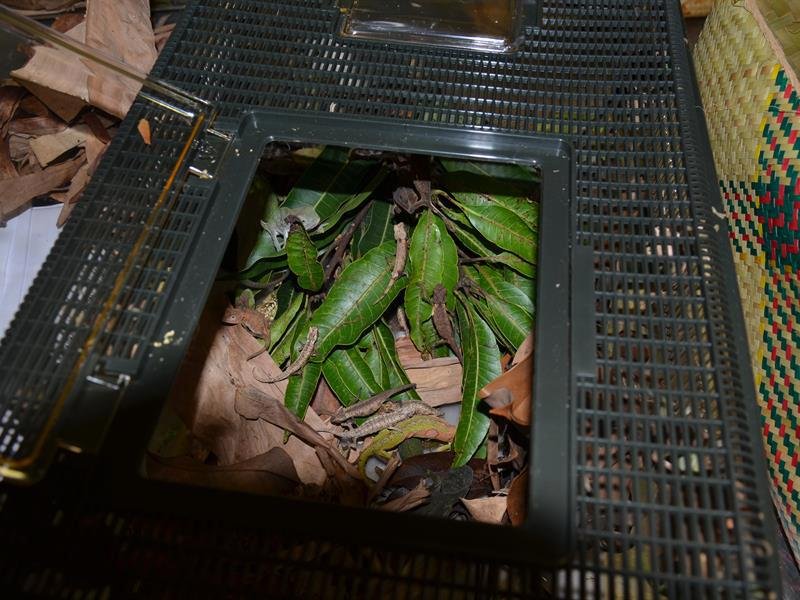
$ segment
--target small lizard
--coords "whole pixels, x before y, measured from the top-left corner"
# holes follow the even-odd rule
[[[395,428],[382,430],[375,436],[369,446],[363,449],[358,458],[358,467],[362,477],[366,478],[366,466],[370,458],[374,456],[387,461],[391,458],[390,450],[395,448],[408,438],[415,437],[426,439],[434,439],[448,444],[452,442],[456,428],[436,416],[424,415],[416,415],[398,424]]]
[[[284,380],[303,369],[310,359],[315,349],[319,331],[317,327],[310,327],[308,331],[306,343],[303,346],[296,360],[288,366],[276,376],[270,376],[261,371],[259,367],[254,367],[253,371],[253,375],[256,380],[263,383],[273,383]]]
[[[226,309],[222,319],[225,324],[233,325],[238,324],[246,331],[255,338],[263,342],[263,348],[255,353],[247,357],[248,361],[266,351],[270,344],[270,327],[271,319],[265,314],[256,309],[250,308],[246,303],[242,295],[237,300],[235,307],[229,307]]]
[[[404,272],[406,262],[408,254],[408,240],[406,226],[402,223],[394,224],[394,237],[397,243],[397,247],[394,266],[389,280],[384,289],[383,294],[387,293],[392,287]]]
[[[332,415],[331,423],[338,424],[356,417],[362,417],[370,415],[374,413],[382,406],[386,403],[389,398],[399,393],[415,388],[416,384],[408,384],[383,391],[367,399],[358,402],[348,407],[340,407],[337,412]]]
[[[446,300],[447,290],[440,282],[434,289],[433,296],[433,323],[436,330],[439,335],[450,348],[458,359],[460,363],[464,363],[463,356],[461,350],[456,343],[452,324],[446,306]]]
[[[393,411],[385,413],[378,414],[366,420],[360,427],[335,433],[336,436],[345,441],[353,441],[377,433],[382,430],[391,428],[411,417],[417,415],[424,415],[439,416],[441,413],[436,409],[421,401],[408,401],[398,406]]]

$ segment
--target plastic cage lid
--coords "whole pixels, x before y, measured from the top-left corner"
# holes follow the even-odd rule
[[[512,50],[520,38],[525,6],[531,4],[522,0],[349,0],[344,0],[340,6],[344,16],[341,32],[346,36],[390,42],[416,43],[492,52],[507,52]]]
[[[56,445],[55,432],[67,401],[79,386],[77,382],[97,376],[98,370],[90,363],[114,327],[114,311],[126,304],[126,292],[142,273],[142,261],[146,261],[151,241],[157,235],[181,184],[193,170],[188,162],[194,141],[210,134],[228,143],[231,137],[212,128],[216,112],[211,104],[164,81],[151,78],[146,74],[108,54],[87,46],[79,36],[63,34],[0,4],[0,48],[5,68],[10,68],[9,75],[34,61],[55,61],[87,78],[104,77],[148,107],[149,125],[154,138],[167,131],[175,131],[175,122],[182,123],[179,138],[171,140],[174,152],[159,155],[167,175],[158,179],[143,172],[141,185],[151,187],[152,199],[147,212],[140,217],[144,226],[119,267],[109,293],[99,311],[88,318],[91,325],[75,364],[70,365],[66,383],[57,389],[42,389],[37,381],[36,372],[26,379],[26,385],[0,388],[0,413],[11,426],[12,439],[5,439],[0,448],[0,477],[21,480],[34,480],[43,473]],[[123,387],[130,375],[120,371],[103,383],[111,386]],[[58,348],[39,348],[43,354],[58,354]],[[80,443],[65,445],[77,451],[84,449]],[[80,298],[81,290],[74,290],[74,296]],[[142,139],[145,152],[149,145]],[[193,173],[202,177],[206,173]]]

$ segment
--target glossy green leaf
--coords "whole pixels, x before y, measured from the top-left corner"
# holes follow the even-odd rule
[[[277,364],[281,365],[289,359],[295,346],[298,337],[301,332],[305,333],[308,329],[308,316],[306,311],[300,310],[283,335],[279,340],[271,336],[272,342],[272,347],[270,353],[273,359]]]
[[[362,353],[364,360],[369,367],[375,379],[381,387],[381,389],[389,389],[391,386],[388,366],[384,364],[384,360],[376,337],[375,330],[378,324],[372,327],[361,339],[358,346]]]
[[[339,147],[327,146],[303,174],[287,196],[281,207],[291,214],[304,214],[298,211],[309,211],[315,213],[318,224],[328,219],[355,194],[362,190],[364,180],[376,166],[376,161],[357,159],[351,159],[347,150]],[[308,231],[312,230],[313,226],[305,226]]]
[[[308,363],[300,373],[290,376],[288,379],[285,397],[285,406],[302,420],[315,393],[322,371],[322,366],[318,363]]]
[[[517,164],[476,161],[470,161],[450,159],[439,159],[446,172],[465,172],[483,176],[496,180],[506,194],[527,197],[535,198],[538,192],[538,186],[542,180],[539,173],[535,168]]]
[[[448,230],[464,248],[478,257],[489,257],[495,255],[496,251],[486,246],[487,242],[475,232],[465,215],[454,209],[443,206],[440,209],[448,219]]]
[[[511,283],[504,280],[498,283],[498,296],[506,302],[519,307],[524,311],[529,314],[532,318],[534,314],[535,308],[533,301],[527,294]]]
[[[351,251],[356,258],[360,257],[373,248],[385,242],[394,238],[393,227],[393,204],[382,200],[374,200],[371,205],[363,221],[354,234],[351,245]]]
[[[457,201],[458,205],[478,232],[489,241],[501,248],[510,252],[531,263],[535,261],[536,253],[535,249],[536,237],[534,232],[510,210],[496,204],[474,205],[465,204]]]
[[[465,274],[471,279],[486,293],[498,295],[500,290],[499,285],[505,281],[502,270],[499,266],[476,263],[464,267]]]
[[[528,298],[535,306],[536,302],[536,282],[535,277],[531,278],[525,277],[510,269],[505,269],[503,272],[504,279],[513,285],[528,297]]]
[[[510,350],[516,351],[531,331],[533,327],[533,315],[523,307],[511,302],[506,301],[503,297],[488,295],[486,299],[486,305],[490,313],[492,321],[500,331]]]
[[[331,288],[323,302],[313,315],[310,325],[318,327],[319,335],[313,360],[322,361],[335,347],[350,345],[356,342],[365,330],[381,317],[406,284],[408,278],[403,275],[391,284],[391,277],[394,266],[396,243],[392,241],[375,248],[346,267]]]
[[[323,221],[316,229],[315,233],[323,233],[328,231],[338,223],[344,215],[354,210],[362,205],[373,193],[386,177],[389,170],[381,166],[375,174],[358,193],[354,194],[334,211],[334,213]]]
[[[488,431],[489,423],[489,416],[479,409],[478,391],[501,374],[500,353],[494,336],[490,328],[476,312],[469,300],[458,302],[456,307],[458,326],[464,359],[462,379],[462,394],[461,413],[453,443],[455,454],[454,467],[462,466],[469,461],[483,442]]]
[[[410,383],[406,372],[400,364],[397,354],[394,335],[390,329],[386,324],[381,322],[377,324],[373,329],[373,339],[383,363],[384,370],[388,376],[388,384],[385,389],[395,388]],[[419,394],[413,389],[395,396],[396,401],[415,400],[420,400]]]
[[[407,268],[409,275],[409,281],[404,300],[404,308],[407,316],[412,340],[421,352],[431,351],[423,339],[422,324],[432,316],[431,296],[436,285],[441,284],[448,290],[447,305],[452,306],[452,294],[458,281],[458,260],[456,247],[441,218],[426,210],[422,214],[413,231],[410,242]]]
[[[424,353],[430,351],[430,346],[423,332],[423,324],[430,321],[432,314],[432,304],[423,298],[423,286],[421,282],[415,282],[407,285],[404,296],[404,309],[408,323],[410,336],[412,341],[419,351]]]
[[[322,373],[331,389],[341,403],[347,406],[353,403],[370,397],[380,392],[382,389],[369,366],[356,346],[348,348],[340,348],[333,350],[322,364]]]
[[[306,296],[300,292],[295,292],[291,297],[289,305],[278,313],[270,325],[270,338],[277,341],[281,340],[294,321],[306,300]],[[285,287],[291,287],[286,284]]]
[[[302,226],[295,224],[290,231],[286,246],[287,257],[289,269],[296,275],[299,286],[309,291],[318,291],[324,283],[324,271],[322,265],[317,259],[317,249]]]
[[[514,190],[504,186],[505,181],[468,172],[455,172],[446,174],[443,179],[443,187],[460,203],[478,206],[493,204],[501,206],[511,211],[534,231],[538,229],[539,217],[539,204],[533,198],[536,192],[536,183],[532,184],[529,195],[525,195],[523,190]]]

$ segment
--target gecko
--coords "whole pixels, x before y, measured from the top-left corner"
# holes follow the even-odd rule
[[[424,415],[439,416],[442,414],[438,410],[421,401],[409,401],[399,405],[391,412],[381,413],[369,418],[360,426],[356,428],[335,433],[338,438],[345,441],[354,441],[360,438],[375,434],[385,429],[389,429],[411,417],[417,415]]]
[[[433,296],[433,323],[437,332],[448,346],[449,346],[462,365],[464,362],[461,350],[456,343],[452,324],[446,306],[446,300],[447,290],[440,282],[434,289]]]

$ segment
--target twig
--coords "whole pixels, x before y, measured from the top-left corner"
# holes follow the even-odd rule
[[[364,220],[371,205],[368,201],[358,213],[347,230],[342,235],[337,243],[336,250],[330,261],[325,267],[324,271],[326,280],[330,278],[335,271],[336,267],[340,264],[344,256],[346,249],[350,242],[356,230]]]
[[[286,379],[301,370],[309,361],[314,351],[318,335],[318,327],[309,327],[307,340],[295,361],[289,365],[286,369],[276,376],[272,377],[264,373],[258,367],[254,367],[253,372],[254,378],[260,382],[265,383],[275,383]]]
[[[247,279],[238,282],[243,286],[254,289],[271,292],[278,287],[287,279],[289,273],[287,269],[276,279],[265,282],[259,282]]]

